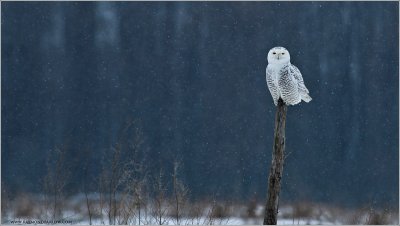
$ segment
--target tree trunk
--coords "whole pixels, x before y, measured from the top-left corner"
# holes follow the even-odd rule
[[[279,99],[276,113],[275,122],[274,140],[272,156],[272,164],[270,170],[268,182],[268,189],[264,220],[263,225],[277,225],[277,220],[279,201],[279,196],[281,188],[281,181],[283,169],[284,160],[285,140],[285,130],[287,107],[281,98]]]

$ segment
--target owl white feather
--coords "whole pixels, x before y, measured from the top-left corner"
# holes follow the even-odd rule
[[[286,105],[295,105],[301,102],[301,100],[308,102],[313,99],[309,96],[309,92],[305,85],[303,80],[302,75],[297,67],[290,63],[290,55],[287,49],[280,47],[274,47],[269,51],[268,56],[268,65],[266,69],[266,80],[275,105],[277,105],[279,98],[283,98],[282,99]]]

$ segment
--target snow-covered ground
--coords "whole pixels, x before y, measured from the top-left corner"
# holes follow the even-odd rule
[[[236,217],[215,219],[211,222],[206,217],[202,217],[197,219],[182,218],[180,221],[180,225],[262,225],[262,218],[251,218],[247,219]],[[39,219],[16,218],[7,220],[3,219],[3,224],[17,224],[21,225],[28,224],[33,224],[37,225],[44,224],[61,224],[84,225],[89,225],[90,221],[87,219],[83,219],[81,218],[77,219],[72,216],[71,217],[67,217],[61,220],[55,221]],[[278,225],[291,225],[295,224],[304,225],[331,225],[335,223],[324,221],[311,220],[299,219],[278,219]],[[154,220],[147,222],[142,222],[139,224],[137,220],[133,221],[127,224],[132,225],[158,225]],[[108,221],[103,221],[100,219],[93,219],[91,222],[92,225],[109,225]],[[177,225],[175,220],[169,218],[167,219],[163,219],[163,225]],[[125,225],[123,222],[119,224]]]
[[[201,217],[196,219],[188,218],[184,218],[180,219],[179,225],[261,225],[263,220],[262,218],[252,218],[232,217],[211,219],[213,220],[211,222],[209,218]],[[89,225],[90,223],[89,219],[86,217],[79,216],[79,214],[75,214],[69,215],[69,217],[66,213],[64,218],[55,222],[50,220],[46,220],[34,218],[3,218],[2,224],[18,224],[22,225],[27,224],[34,224],[38,225],[43,224],[61,224],[84,225]],[[306,219],[296,218],[298,219],[278,218],[278,225],[336,225],[347,224],[340,219],[340,218],[334,221],[311,219]],[[143,220],[139,223],[138,219],[131,219],[129,223],[117,222],[117,224],[127,225],[158,225],[159,223],[154,219],[146,221],[147,220]],[[91,222],[92,225],[109,225],[108,219],[104,218],[105,219],[94,218]],[[162,219],[162,225],[177,225],[176,220],[171,218]],[[393,218],[393,219],[391,224],[396,225],[398,221]],[[153,215],[149,218],[155,218]]]
[[[141,225],[156,225],[160,224],[171,225],[256,225],[262,224],[264,212],[264,207],[260,204],[239,204],[211,202],[211,203],[205,201],[197,203],[187,203],[181,207],[179,216],[177,221],[176,211],[172,203],[165,202],[161,208],[157,208],[152,202],[143,207],[139,208],[126,206],[119,206],[118,213],[115,218],[116,224]],[[90,199],[91,218],[90,222],[86,199],[81,195],[70,198],[64,202],[61,210],[60,217],[57,217],[57,222],[52,221],[53,217],[53,212],[50,204],[46,208],[39,198],[30,200],[26,198],[13,203],[6,205],[7,209],[2,211],[2,224],[68,224],[89,225],[90,223],[96,225],[108,225],[114,223],[109,221],[109,213],[106,202],[102,207],[94,195]],[[398,224],[398,213],[391,210],[374,210],[370,208],[364,209],[346,209],[324,205],[309,203],[295,203],[297,204],[283,205],[279,208],[278,220],[278,224],[283,225],[322,225],[361,224]]]

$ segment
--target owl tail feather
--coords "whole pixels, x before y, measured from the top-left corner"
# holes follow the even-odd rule
[[[308,103],[309,102],[313,99],[307,94],[303,94],[302,96],[302,100],[303,100]]]

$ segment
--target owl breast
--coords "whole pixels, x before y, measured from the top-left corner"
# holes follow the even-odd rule
[[[288,105],[293,105],[299,103],[301,100],[298,89],[298,85],[292,74],[291,74],[289,70],[289,66],[287,65],[282,68],[277,74],[277,79],[278,87],[280,94],[280,96],[284,102]]]

